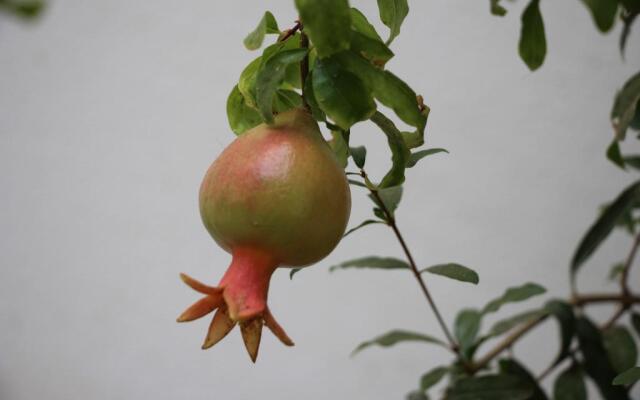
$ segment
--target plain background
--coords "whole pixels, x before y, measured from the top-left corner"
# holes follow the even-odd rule
[[[199,350],[209,321],[178,325],[174,318],[198,296],[177,279],[181,271],[213,284],[221,277],[230,257],[214,244],[199,221],[197,199],[199,183],[209,164],[233,138],[225,117],[225,99],[243,67],[257,54],[243,49],[242,41],[268,6],[283,27],[292,26],[296,14],[291,1],[199,1],[58,0],[32,25],[1,17],[0,26],[0,400],[53,399],[399,399],[418,384],[419,375],[448,359],[448,354],[427,344],[404,344],[392,349],[373,348],[352,359],[348,355],[358,343],[396,327],[441,335],[411,275],[403,272],[351,271],[328,273],[329,266],[346,259],[368,255],[401,256],[390,230],[376,225],[347,238],[328,258],[290,280],[285,269],[274,274],[270,295],[271,309],[298,345],[287,349],[265,330],[258,364],[250,364],[237,330],[210,351]],[[482,282],[476,287],[432,276],[427,282],[449,323],[461,307],[480,306],[510,286],[532,281],[548,287],[550,297],[568,294],[568,263],[575,246],[596,215],[597,210],[634,178],[606,161],[603,154],[612,136],[608,115],[615,92],[640,64],[638,26],[630,38],[626,62],[621,59],[617,48],[620,26],[605,37],[597,32],[586,9],[576,0],[542,2],[549,44],[548,58],[540,71],[531,74],[516,55],[522,2],[508,3],[510,14],[502,19],[490,15],[488,0],[414,0],[400,37],[392,44],[397,56],[388,67],[422,93],[432,109],[427,136],[428,147],[446,147],[451,154],[432,156],[410,171],[398,221],[421,266],[456,261],[478,270]],[[617,290],[605,279],[610,265],[625,257],[631,238],[616,233],[585,267],[579,283],[582,290]],[[550,321],[515,347],[515,355],[530,361],[534,371],[542,370],[557,352],[556,326]],[[390,161],[383,136],[367,123],[356,127],[352,143],[368,145],[371,175],[380,177]],[[363,191],[353,188],[352,226],[369,216],[370,206]],[[373,0],[355,2],[383,32]],[[504,307],[498,317],[543,303],[542,296],[524,305]],[[598,319],[606,318],[610,311],[604,306],[594,310]]]

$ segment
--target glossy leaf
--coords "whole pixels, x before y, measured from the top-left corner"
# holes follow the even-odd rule
[[[397,208],[401,200],[402,196],[403,190],[402,186],[387,187],[389,188],[378,189],[377,192],[378,196],[382,202],[381,205],[377,197],[372,194],[368,195],[374,203],[380,206],[384,205],[387,211],[393,215],[394,212]]]
[[[376,220],[366,220],[361,223],[355,227],[348,230],[343,236],[343,238],[365,226],[373,224],[385,224],[385,222],[384,221]]]
[[[606,155],[609,160],[622,169],[625,169],[625,165],[624,160],[620,151],[620,147],[618,141],[614,139],[610,145],[607,149]]]
[[[483,376],[459,379],[447,391],[444,398],[446,400],[529,400],[533,393],[533,389],[527,382],[516,376],[510,375],[487,375]]]
[[[255,92],[256,80],[257,74],[262,64],[262,56],[255,59],[245,67],[241,73],[237,87],[245,99],[245,103],[252,108],[256,108],[256,97]]]
[[[613,381],[613,385],[631,385],[637,382],[640,378],[640,367],[636,366],[616,376]]]
[[[327,57],[333,54],[349,48],[350,42],[351,11],[347,0],[295,0],[295,4],[298,10],[300,18],[304,26],[304,30],[317,50],[318,56],[321,58]]]
[[[608,32],[613,26],[618,9],[617,1],[607,0],[581,0],[587,6],[598,29],[602,32]]]
[[[390,187],[400,185],[404,182],[405,178],[404,172],[410,155],[409,150],[405,143],[401,133],[396,127],[394,123],[380,112],[375,112],[370,120],[375,123],[383,132],[387,138],[388,145],[392,153],[392,166],[382,180],[380,184],[380,188]]]
[[[593,380],[596,384],[603,398],[610,400],[629,400],[627,393],[623,388],[612,386],[611,383],[617,375],[611,364],[607,355],[599,329],[589,320],[584,317],[579,317],[576,322],[576,331],[579,343],[580,350],[584,359],[584,367],[586,372]]]
[[[367,348],[373,346],[390,347],[402,342],[421,342],[439,345],[447,348],[446,344],[440,340],[431,336],[419,333],[401,330],[394,330],[368,341],[366,341],[357,346],[351,354],[354,355]]]
[[[575,318],[572,306],[564,301],[558,300],[551,300],[545,305],[545,309],[557,320],[560,330],[560,345],[559,352],[553,364],[556,365],[562,361],[568,356],[573,338],[575,334]]]
[[[535,377],[534,378],[527,369],[515,360],[511,359],[504,359],[499,361],[500,373],[506,375],[516,376],[528,384],[532,391],[532,393],[528,399],[529,400],[548,400],[548,397],[539,385]]]
[[[366,160],[366,148],[363,146],[360,146],[356,147],[351,147],[350,150],[351,157],[358,168],[363,168],[365,164]]]
[[[346,134],[342,131],[331,130],[332,139],[328,142],[335,155],[340,165],[344,168],[346,168],[348,161],[349,153],[348,138],[348,134]]]
[[[527,283],[520,286],[507,289],[503,295],[493,300],[486,305],[483,310],[483,314],[498,311],[504,304],[524,301],[532,297],[546,293],[546,288],[534,283]]]
[[[352,269],[354,268],[361,269],[365,268],[370,269],[383,269],[387,270],[404,269],[410,269],[410,266],[405,262],[396,258],[387,257],[383,258],[383,257],[370,256],[351,260],[329,267],[330,272],[340,269]]]
[[[376,106],[369,88],[356,76],[341,67],[334,59],[317,60],[312,77],[313,91],[319,106],[335,123],[343,129],[348,129],[357,122],[368,119],[375,112]]]
[[[525,9],[521,17],[522,25],[519,46],[519,55],[531,71],[538,69],[543,63],[546,56],[546,41],[544,25],[541,13],[539,7],[539,0],[531,0],[529,4]]]
[[[420,388],[422,391],[426,391],[441,381],[444,376],[449,372],[449,368],[441,366],[432,369],[428,372],[422,375],[420,379]]]
[[[239,135],[263,122],[259,113],[253,108],[247,105],[245,98],[240,92],[237,85],[234,87],[227,100],[226,108],[229,124],[233,132]]]
[[[383,66],[395,55],[384,43],[370,37],[357,31],[351,31],[351,50],[361,55],[376,65]]]
[[[603,332],[602,336],[604,345],[609,357],[609,360],[614,369],[617,373],[621,373],[631,368],[637,364],[638,352],[634,339],[626,328],[622,326],[613,326]]]
[[[537,309],[523,312],[507,318],[497,321],[491,328],[487,336],[490,337],[498,336],[509,331],[515,327],[519,325],[547,315],[548,311],[544,309]]]
[[[399,35],[401,26],[409,10],[407,0],[377,0],[381,20],[390,30],[390,34],[386,44],[389,44]]]
[[[593,253],[598,247],[607,237],[616,225],[622,216],[630,210],[634,203],[640,200],[640,180],[625,189],[607,208],[590,228],[581,241],[573,257],[571,264],[571,271],[572,279],[574,279],[577,272],[582,265]]]
[[[368,20],[364,14],[357,9],[352,7],[350,11],[351,13],[351,28],[356,31],[369,37],[382,43],[382,39],[377,32],[375,28]]]
[[[266,10],[257,27],[245,38],[243,42],[246,48],[250,50],[254,50],[260,48],[264,40],[265,34],[279,34],[280,32],[276,21],[272,13]]]
[[[482,315],[478,310],[472,309],[465,309],[460,311],[456,317],[454,325],[454,334],[464,353],[466,353],[471,348],[474,343],[480,329],[481,323]]]
[[[479,277],[477,273],[471,269],[462,265],[454,263],[449,263],[445,264],[441,264],[428,267],[419,272],[427,272],[460,281],[475,284],[479,284]]]
[[[273,108],[274,96],[284,76],[287,65],[299,62],[307,55],[307,49],[294,49],[292,50],[285,50],[277,53],[268,58],[257,74],[256,79],[256,100],[258,109],[263,119],[269,123],[273,123]]]
[[[621,90],[616,95],[610,115],[611,120],[616,137],[619,141],[624,139],[628,128],[635,116],[638,103],[640,100],[640,72],[634,75],[626,82]]]
[[[411,154],[407,163],[405,167],[410,168],[416,165],[421,159],[435,154],[442,153],[450,153],[446,149],[440,148],[434,148],[428,149],[418,151]]]
[[[580,367],[576,363],[558,375],[554,384],[553,390],[554,396],[554,400],[587,400],[587,392],[583,373]]]
[[[501,0],[490,0],[490,9],[492,14],[496,16],[500,16],[501,17],[506,15],[507,11],[500,3]]]

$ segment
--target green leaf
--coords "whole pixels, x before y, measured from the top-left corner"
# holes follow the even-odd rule
[[[587,400],[587,393],[584,379],[584,375],[579,365],[574,364],[559,375],[555,381],[553,390],[554,394],[554,400]]]
[[[521,379],[522,381],[527,383],[533,392],[530,397],[526,398],[529,400],[548,400],[548,398],[536,380],[526,368],[516,361],[512,359],[504,359],[499,361],[500,373],[507,375],[515,376]]]
[[[365,226],[373,224],[382,224],[386,223],[384,221],[376,220],[366,220],[361,223],[355,227],[348,230],[343,236],[343,238],[355,231]]]
[[[383,41],[377,32],[375,28],[368,20],[364,14],[357,9],[352,7],[350,10],[351,20],[351,28],[356,31],[369,37],[380,42]]]
[[[625,264],[621,262],[620,262],[613,265],[610,270],[608,278],[610,281],[614,281],[618,279],[625,268]]]
[[[434,148],[428,149],[418,151],[411,154],[408,161],[406,165],[407,168],[411,168],[417,164],[419,160],[428,156],[444,152],[448,154],[449,153],[446,149],[440,148]]]
[[[571,343],[575,333],[575,318],[572,306],[566,302],[561,300],[551,300],[545,304],[546,310],[557,320],[560,330],[560,347],[558,355],[555,359],[553,365],[557,365],[569,355]]]
[[[356,181],[352,179],[348,179],[348,183],[352,185],[361,187],[366,188],[368,187],[364,184],[360,182]]]
[[[312,81],[313,71],[310,71],[305,82],[305,87],[303,91],[303,94],[307,104],[308,104],[314,118],[318,121],[326,121],[326,116],[318,104],[313,90],[313,86]]]
[[[629,35],[631,32],[631,28],[635,20],[639,14],[638,10],[631,12],[624,12],[622,15],[623,28],[620,37],[619,46],[622,57],[624,58],[626,46]]]
[[[546,288],[534,283],[528,283],[517,287],[508,288],[502,296],[495,299],[488,303],[484,308],[482,312],[484,314],[498,311],[504,304],[523,301],[535,296],[541,295],[546,292]]]
[[[376,65],[383,66],[395,55],[384,43],[366,36],[366,35],[356,31],[352,31],[351,36],[351,50],[361,55]]]
[[[350,44],[351,11],[347,0],[294,0],[299,13],[300,18],[304,26],[304,30],[317,50],[319,58],[324,58],[340,51],[348,49]]]
[[[529,4],[525,9],[521,18],[522,22],[522,26],[519,44],[519,55],[531,71],[538,69],[543,64],[546,54],[546,42],[544,25],[541,13],[539,7],[539,0],[531,0]]]
[[[419,272],[428,272],[434,274],[444,276],[456,280],[475,284],[479,284],[479,277],[477,273],[471,269],[462,265],[454,263],[449,263],[445,264],[441,264],[428,267]]]
[[[527,382],[516,376],[510,375],[485,375],[485,376],[465,378],[459,380],[446,390],[445,400],[529,400],[533,393],[533,389]]]
[[[401,330],[394,330],[368,341],[363,342],[356,347],[352,353],[354,355],[369,347],[376,345],[383,347],[389,347],[402,342],[422,342],[439,345],[447,348],[446,344],[440,340],[431,336],[419,333]]]
[[[507,11],[504,7],[499,4],[501,0],[490,0],[490,6],[491,14],[502,17],[506,15]]]
[[[624,156],[623,159],[626,166],[629,166],[637,170],[640,170],[640,155],[633,155],[629,156]]]
[[[428,372],[422,375],[420,379],[420,388],[422,391],[426,391],[441,381],[444,376],[448,373],[449,369],[448,367],[441,366],[432,369]]]
[[[617,375],[608,358],[599,329],[589,320],[585,317],[578,317],[576,323],[576,331],[580,347],[584,360],[584,367],[587,373],[595,382],[603,398],[610,400],[629,400],[627,393],[623,388],[611,386],[611,383]]]
[[[292,90],[278,89],[276,92],[274,99],[273,110],[278,113],[284,112],[294,108],[299,108],[303,106],[302,97],[296,92]]]
[[[398,36],[400,32],[400,28],[409,10],[407,0],[377,0],[381,20],[390,30],[390,35],[386,43],[390,44],[394,38]]]
[[[387,257],[385,258],[373,256],[369,256],[351,260],[329,267],[330,272],[340,269],[349,269],[356,268],[360,269],[364,268],[375,269],[384,269],[388,270],[397,269],[410,269],[410,266],[405,262],[395,258]]]
[[[602,332],[603,342],[606,349],[612,366],[617,373],[621,373],[636,365],[637,362],[638,352],[634,339],[626,328],[622,326],[614,326]]]
[[[410,154],[401,133],[395,126],[392,121],[379,112],[375,112],[370,120],[375,123],[383,132],[387,138],[388,145],[392,153],[392,166],[382,180],[379,187],[383,188],[401,185],[405,179],[404,173]]]
[[[328,142],[330,146],[337,158],[340,165],[344,168],[346,168],[348,161],[349,153],[348,138],[348,134],[347,132],[331,130],[332,139]]]
[[[377,192],[378,196],[382,202],[381,205],[377,197],[370,193],[369,196],[372,201],[380,207],[384,206],[388,212],[389,212],[393,215],[394,212],[397,208],[401,200],[402,196],[403,190],[402,186],[387,187],[389,188],[378,189]]]
[[[621,153],[618,141],[614,139],[608,148],[606,153],[607,159],[608,159],[623,170],[625,169],[625,165],[624,160]]]
[[[598,29],[604,33],[609,31],[612,27],[614,23],[618,8],[617,1],[607,0],[581,0],[588,8]]]
[[[290,279],[291,280],[292,280],[294,275],[298,273],[302,268],[294,268],[290,270],[290,275],[289,273]]]
[[[266,10],[257,27],[245,38],[243,42],[246,48],[250,50],[255,50],[261,47],[266,34],[279,34],[280,32],[276,21],[272,13]]]
[[[507,318],[497,321],[491,328],[487,336],[490,337],[498,336],[509,331],[515,327],[519,325],[547,315],[549,312],[544,309],[537,309],[523,312]]]
[[[419,391],[412,391],[406,396],[406,400],[429,400],[429,398],[426,394]]]
[[[640,314],[633,312],[631,315],[631,323],[637,335],[640,337]]]
[[[14,0],[12,1],[4,0],[0,2],[0,12],[7,12],[25,20],[31,20],[41,15],[41,14],[45,7],[45,2],[41,0]]]
[[[239,135],[263,122],[261,117],[257,111],[246,104],[245,97],[240,92],[237,85],[234,87],[227,100],[226,108],[228,120],[231,128],[233,132]]]
[[[262,56],[255,59],[245,67],[240,76],[238,84],[238,88],[241,93],[245,98],[245,102],[249,107],[256,108],[255,92],[256,80],[257,74],[259,70],[263,60]]]
[[[482,315],[478,310],[472,309],[464,309],[457,314],[454,326],[454,334],[464,353],[467,353],[474,343],[481,326]]]
[[[630,210],[634,203],[640,200],[640,181],[638,181],[629,186],[613,201],[590,228],[581,241],[572,259],[571,266],[571,274],[572,280],[575,280],[575,275],[584,262],[589,258],[598,247],[607,237],[616,225],[622,216]]]
[[[640,380],[640,367],[636,366],[616,376],[613,381],[613,385],[631,385]]]
[[[313,82],[313,91],[320,108],[339,126],[343,129],[348,129],[357,122],[368,119],[375,112],[376,106],[369,88],[356,76],[347,70],[343,69],[335,60],[330,58],[322,60],[318,60],[312,76]]]
[[[362,169],[364,167],[366,159],[366,148],[363,146],[359,146],[357,147],[351,147],[350,149],[350,153],[353,160],[357,167]]]
[[[635,116],[638,103],[640,100],[640,72],[634,75],[626,82],[621,90],[616,95],[610,115],[610,117],[617,140],[624,140],[628,128]]]
[[[294,49],[292,50],[285,50],[270,56],[258,72],[256,79],[256,100],[259,111],[265,121],[269,123],[273,123],[273,103],[276,92],[284,77],[286,67],[290,64],[300,62],[307,54],[307,49]]]

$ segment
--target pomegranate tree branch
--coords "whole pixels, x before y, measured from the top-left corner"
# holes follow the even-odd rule
[[[293,36],[297,32],[302,29],[302,25],[300,21],[296,21],[296,23],[292,28],[287,30],[288,31],[284,31],[278,39],[278,42],[282,42],[288,39]]]
[[[398,227],[394,216],[384,203],[377,190],[370,185],[366,185],[370,192],[376,199],[386,218],[388,224],[392,229],[405,254],[411,269],[427,301],[448,341],[451,350],[457,354],[459,349],[458,345],[455,341],[446,324],[428,289],[424,280],[421,275],[413,257]],[[365,171],[361,168],[361,175],[366,182],[370,182]]]

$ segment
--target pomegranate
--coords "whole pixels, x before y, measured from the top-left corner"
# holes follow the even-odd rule
[[[294,109],[276,116],[273,125],[262,124],[246,132],[233,141],[210,167],[205,176],[200,189],[200,212],[205,226],[215,241],[233,257],[231,263],[217,287],[205,285],[184,274],[181,279],[194,290],[206,295],[181,314],[177,322],[193,321],[216,310],[203,345],[204,350],[223,339],[238,323],[247,350],[253,362],[257,359],[263,323],[285,344],[292,347],[293,343],[274,318],[266,304],[270,278],[277,267],[302,267],[315,263],[329,254],[341,239],[348,221],[351,204],[349,187],[343,170],[321,134],[317,124],[305,109]]]

